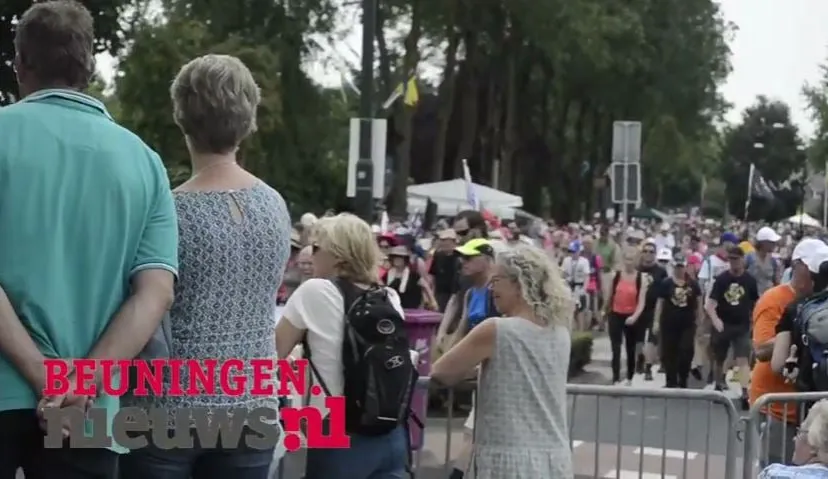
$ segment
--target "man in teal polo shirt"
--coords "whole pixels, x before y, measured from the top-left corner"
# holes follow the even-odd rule
[[[37,412],[46,407],[79,407],[89,398],[73,396],[43,398],[43,358],[123,359],[136,357],[152,335],[172,301],[177,262],[177,220],[165,168],[157,155],[132,133],[116,124],[100,102],[82,93],[94,72],[93,21],[88,11],[77,3],[64,0],[36,3],[20,18],[15,37],[15,64],[22,101],[0,109],[0,285],[5,290],[19,319],[0,316],[0,478],[14,477],[15,469],[22,466],[26,479],[114,477],[118,454],[106,449],[45,449]],[[118,398],[98,395],[93,403],[113,414],[119,406]],[[84,434],[73,429],[68,434]]]

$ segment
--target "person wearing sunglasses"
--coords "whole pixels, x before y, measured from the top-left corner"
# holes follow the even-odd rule
[[[738,369],[739,381],[742,387],[741,404],[744,410],[749,408],[747,388],[750,374],[749,359],[752,349],[750,333],[753,308],[759,298],[758,287],[755,279],[745,269],[744,251],[739,246],[731,246],[728,250],[729,269],[715,278],[710,295],[705,304],[705,309],[712,322],[713,330],[711,338],[711,347],[714,358],[713,373],[716,389],[720,391],[727,391],[728,387],[725,381],[724,366],[729,351],[732,347],[733,357]]]
[[[798,478],[806,479],[810,478],[815,479],[828,477],[828,400],[822,399],[814,404],[794,436],[792,462],[796,465],[771,464],[764,468],[756,479]]]
[[[438,337],[453,332],[460,322],[462,310],[462,299],[474,281],[464,272],[465,268],[462,260],[455,252],[456,262],[453,290],[453,294],[448,300],[444,309],[444,315],[438,333]],[[488,238],[488,226],[482,214],[475,210],[467,210],[459,212],[453,221],[454,240],[459,247],[471,241]]]
[[[477,238],[488,238],[488,226],[483,216],[480,212],[473,210],[466,210],[458,213],[454,220],[453,228],[457,236],[458,241],[462,244],[470,240]]]
[[[652,365],[658,361],[657,340],[657,335],[653,334],[652,330],[655,314],[656,303],[658,298],[657,288],[650,288],[647,292],[645,306],[640,316],[640,326],[645,331],[643,343],[637,347],[638,355],[637,370],[644,375],[646,381],[653,381]],[[651,278],[652,284],[657,285],[661,284],[667,276],[667,270],[657,262],[657,254],[655,241],[649,240],[642,245],[640,262],[638,268],[640,272],[647,275]]]
[[[692,362],[696,323],[703,313],[701,290],[697,283],[686,272],[687,262],[685,256],[680,253],[674,256],[671,276],[654,286],[657,298],[655,318],[653,333],[659,335],[662,348],[662,361],[665,371],[667,388],[687,388],[690,369]]]

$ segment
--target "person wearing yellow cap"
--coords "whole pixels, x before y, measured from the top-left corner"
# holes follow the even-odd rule
[[[481,238],[473,238],[455,249],[456,254],[460,257],[462,264],[462,275],[468,280],[469,286],[465,292],[460,306],[462,310],[457,328],[444,343],[442,347],[447,350],[461,339],[472,329],[488,318],[499,316],[494,304],[493,297],[489,288],[489,283],[496,253],[495,248],[489,240]],[[464,470],[472,450],[472,430],[474,426],[474,408],[472,408],[465,423],[465,441],[450,478],[462,478]]]

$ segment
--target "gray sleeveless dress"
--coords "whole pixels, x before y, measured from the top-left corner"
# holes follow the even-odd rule
[[[487,319],[496,322],[496,347],[493,355],[482,367],[477,397],[474,440],[475,444],[468,477],[472,479],[573,479],[573,470],[568,430],[566,386],[571,344],[568,330],[562,327],[542,327],[522,318],[507,317]]]

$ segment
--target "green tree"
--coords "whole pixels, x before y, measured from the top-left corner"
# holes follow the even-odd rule
[[[803,145],[796,126],[791,123],[789,107],[783,103],[760,96],[754,105],[744,111],[741,123],[726,130],[721,156],[721,176],[728,186],[727,195],[730,211],[740,217],[744,216],[744,206],[748,191],[748,180],[751,163],[769,184],[777,187],[776,200],[771,203],[756,198],[751,201],[751,217],[779,217],[792,215],[801,203],[804,173],[806,168],[806,159]]]
[[[13,102],[19,97],[16,79],[13,68],[13,60],[15,56],[15,51],[13,42],[15,25],[20,17],[32,4],[32,0],[5,0],[0,3],[0,106]],[[116,53],[122,45],[121,26],[122,13],[129,2],[125,0],[82,0],[80,3],[86,6],[90,11],[95,19],[96,47],[97,52],[105,52]]]
[[[815,122],[816,128],[809,149],[809,159],[816,170],[823,171],[826,167],[826,162],[828,162],[828,61],[820,66],[821,77],[814,85],[806,84],[803,88],[803,94],[806,100],[811,118]]]
[[[730,29],[713,0],[581,0],[544,2],[483,0],[448,2],[439,13],[423,17],[423,32],[444,49],[444,70],[435,103],[422,102],[415,116],[413,137],[430,142],[431,149],[413,143],[418,158],[407,171],[401,162],[396,173],[423,182],[459,176],[461,159],[468,158],[475,180],[489,184],[497,177],[499,187],[522,195],[529,210],[541,212],[545,196],[551,198],[552,213],[561,219],[576,217],[595,210],[600,196],[593,187],[608,168],[613,120],[641,120],[644,125],[644,194],[649,203],[686,203],[697,198],[704,176],[700,171],[714,170],[719,156],[708,153],[712,138],[716,136],[714,125],[726,107],[717,89],[730,70],[727,42]],[[694,194],[680,198],[662,192],[680,190]],[[432,117],[434,122],[419,127],[418,115]]]
[[[162,154],[173,182],[181,182],[190,172],[184,141],[172,120],[168,86],[182,65],[194,57],[212,52],[236,55],[248,65],[262,90],[263,99],[258,116],[259,131],[243,145],[241,156],[246,166],[282,193],[295,211],[321,210],[341,203],[344,193],[347,148],[349,99],[343,99],[339,92],[327,92],[314,85],[301,70],[302,31],[294,32],[294,28],[306,28],[306,22],[283,8],[251,10],[257,4],[242,2],[218,9],[213,2],[166,2],[164,14],[156,21],[138,25],[132,34],[132,45],[120,63],[116,90],[123,122]],[[291,2],[294,9],[302,2]]]

